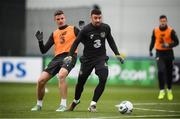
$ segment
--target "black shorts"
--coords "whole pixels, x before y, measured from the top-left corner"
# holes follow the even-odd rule
[[[107,62],[109,58],[106,56],[101,56],[103,57],[99,57],[95,59],[90,59],[82,57],[80,59],[81,65],[80,70],[80,74],[86,75],[90,75],[90,74],[95,67],[95,73],[100,70],[104,69],[108,70]]]
[[[53,76],[55,76],[59,71],[62,67],[68,70],[69,73],[75,65],[76,63],[77,58],[77,54],[74,54],[73,59],[72,57],[72,61],[69,65],[63,64],[63,61],[66,56],[67,58],[68,53],[65,53],[58,55],[54,57],[48,65],[47,68],[44,69],[44,71],[45,71],[52,75]]]

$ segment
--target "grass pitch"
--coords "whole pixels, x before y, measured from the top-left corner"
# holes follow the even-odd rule
[[[173,86],[174,100],[169,102],[166,97],[164,100],[157,100],[158,91],[157,87],[120,86],[113,86],[107,85],[105,90],[97,105],[98,113],[91,113],[87,111],[87,109],[91,100],[95,86],[90,85],[86,85],[81,99],[81,102],[73,112],[63,112],[63,113],[54,111],[58,108],[60,100],[57,85],[53,84],[48,84],[47,87],[49,91],[45,96],[43,106],[42,112],[31,112],[30,110],[36,103],[36,96],[35,92],[36,86],[35,84],[22,84],[4,83],[0,83],[0,118],[104,118],[118,118],[116,119],[140,118],[144,119],[155,118],[167,119],[172,118],[180,118],[180,86]],[[124,100],[128,100],[132,102],[134,106],[133,114],[120,114],[115,106]],[[74,85],[70,85],[68,91],[68,106],[73,99],[74,95]]]

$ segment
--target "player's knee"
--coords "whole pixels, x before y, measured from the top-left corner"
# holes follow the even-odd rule
[[[60,81],[63,80],[61,81],[65,80],[66,76],[68,75],[68,71],[66,69],[62,68],[58,74],[57,76]]]
[[[84,83],[84,81],[80,80],[79,79],[76,85],[76,87],[83,87]]]
[[[44,85],[48,82],[47,81],[51,79],[52,75],[47,72],[42,72],[42,73],[38,79],[38,83],[37,81],[38,85]]]
[[[60,72],[57,76],[59,80],[64,80],[65,79],[65,75],[61,73]]]
[[[80,87],[78,88],[84,87],[84,85],[86,81],[87,78],[86,77],[82,78],[84,77],[79,77],[78,79],[78,83],[77,81],[76,87]]]
[[[58,75],[59,83],[61,84],[65,83],[65,78],[67,78],[63,75]]]
[[[107,80],[108,74],[108,69],[106,68],[102,68],[104,69],[97,70],[96,73],[99,78],[100,79],[105,80],[103,81]]]
[[[99,78],[99,81],[100,85],[105,86],[107,79],[108,78]]]
[[[76,88],[80,89],[78,88],[83,88],[83,85],[81,83],[77,83],[76,86]]]
[[[38,80],[38,84],[41,85],[45,85],[47,81],[44,79],[40,77]]]

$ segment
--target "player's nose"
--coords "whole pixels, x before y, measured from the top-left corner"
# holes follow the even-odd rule
[[[100,19],[97,19],[96,22],[100,22]]]

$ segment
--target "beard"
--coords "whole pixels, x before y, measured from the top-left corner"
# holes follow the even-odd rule
[[[95,22],[95,26],[97,27],[101,25],[101,22]]]
[[[167,28],[167,24],[163,24],[165,25],[161,25],[159,26],[160,30],[166,30]]]

